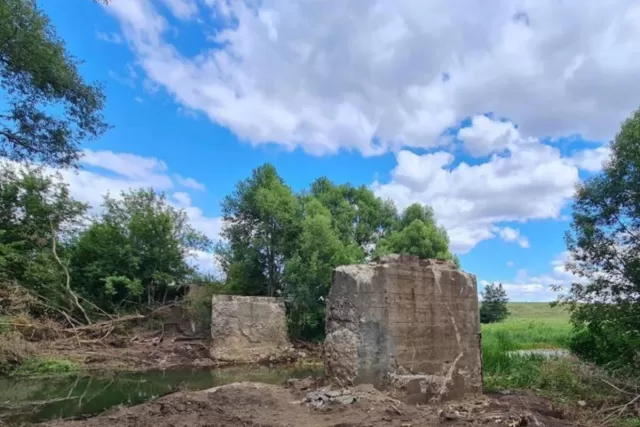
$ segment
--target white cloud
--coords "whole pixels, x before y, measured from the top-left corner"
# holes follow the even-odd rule
[[[493,120],[483,115],[473,116],[471,126],[462,128],[458,132],[457,137],[463,142],[466,149],[471,155],[478,157],[501,151],[505,149],[515,142],[520,139],[520,135],[512,122]]]
[[[597,172],[601,170],[604,164],[609,158],[611,154],[611,150],[609,146],[600,146],[594,149],[588,149],[579,151],[573,154],[571,158],[573,162],[578,168],[591,172]]]
[[[186,192],[176,192],[172,195],[175,200],[177,206],[185,211],[189,218],[190,223],[195,229],[200,231],[215,242],[220,239],[220,232],[223,224],[222,217],[208,217],[200,208],[193,205],[191,198]]]
[[[520,247],[525,248],[529,248],[530,244],[528,238],[520,234],[520,230],[509,227],[505,227],[501,228],[497,227],[493,231],[497,232],[502,239],[507,242],[516,242]]]
[[[557,299],[561,294],[566,293],[569,289],[571,284],[584,281],[584,279],[574,275],[566,269],[565,265],[570,256],[569,252],[564,252],[555,256],[550,263],[551,269],[550,273],[539,275],[530,275],[526,269],[519,269],[514,279],[507,281],[493,281],[481,280],[480,283],[481,288],[491,283],[502,283],[510,300],[514,301],[527,302],[552,301]],[[557,291],[552,288],[558,285],[561,289]]]
[[[100,40],[109,43],[116,44],[120,44],[123,42],[122,38],[119,34],[115,33],[110,33],[100,32],[100,31],[96,33],[96,37]]]
[[[198,8],[197,4],[195,0],[162,0],[164,4],[168,7],[175,16],[180,19],[187,20],[193,18],[198,12]]]
[[[497,227],[502,222],[560,218],[562,209],[574,193],[574,187],[579,178],[578,169],[571,159],[563,157],[558,149],[532,138],[513,140],[503,155],[493,154],[486,162],[473,165],[464,163],[455,164],[453,154],[442,151],[420,155],[404,150],[396,154],[397,166],[393,169],[391,181],[384,183],[376,181],[371,186],[378,196],[394,200],[401,209],[414,202],[419,202],[432,206],[437,219],[448,231],[453,250],[464,254],[481,241],[495,237],[497,232],[506,241],[515,241],[523,247],[528,247],[528,240],[513,229]]]
[[[200,17],[214,16],[215,24],[186,23],[202,33],[203,43],[213,31],[216,40],[196,55],[185,55],[172,41],[173,28],[151,0],[113,1],[104,9],[118,18],[123,32],[149,80],[165,88],[182,106],[201,112],[253,144],[276,143],[292,149],[298,146],[313,154],[333,153],[341,149],[355,149],[368,156],[403,147],[433,147],[441,144],[440,133],[464,119],[489,112],[510,119],[524,136],[550,137],[580,134],[591,140],[609,140],[621,122],[638,105],[640,86],[634,83],[640,70],[640,5],[636,0],[613,0],[609,2],[500,0],[487,3],[468,0],[427,0],[318,2],[205,0]],[[465,130],[466,148],[475,153],[488,153],[504,145],[503,133],[484,135],[485,145],[479,145]],[[194,0],[162,0],[178,19],[191,19],[199,12]]]
[[[513,267],[515,265],[513,261],[507,261],[507,264],[506,262],[507,267]]]
[[[174,178],[178,183],[184,187],[190,188],[192,189],[204,191],[206,188],[204,184],[192,178],[185,178],[178,174],[174,174]]]

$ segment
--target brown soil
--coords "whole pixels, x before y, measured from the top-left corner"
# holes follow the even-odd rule
[[[169,427],[239,427],[243,426],[262,427],[357,427],[376,427],[383,426],[412,427],[441,425],[454,427],[475,424],[515,427],[558,427],[572,425],[570,421],[564,420],[561,412],[553,407],[547,400],[538,397],[522,396],[480,396],[453,403],[420,407],[405,405],[371,389],[357,388],[345,391],[359,397],[356,404],[329,403],[317,409],[304,401],[309,389],[298,384],[288,387],[251,383],[238,383],[199,392],[176,393],[139,406],[116,409],[93,418],[83,420],[50,422],[42,425],[52,427],[100,427],[104,426]]]
[[[40,340],[32,343],[34,355],[43,358],[69,359],[87,370],[112,371],[133,370],[137,371],[161,369],[182,366],[195,366],[199,367],[214,366],[222,366],[209,358],[209,343],[207,337],[190,337],[176,331],[166,331],[161,341],[159,337],[159,331],[151,331],[140,328],[129,330],[126,335],[114,335],[102,341],[90,342],[83,341],[80,346],[75,339]],[[255,360],[256,364],[314,363],[321,359],[321,346],[301,342],[294,344],[295,349],[285,354],[279,359]],[[233,362],[228,362],[223,365],[233,365]]]

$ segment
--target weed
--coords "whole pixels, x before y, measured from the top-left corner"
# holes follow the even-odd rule
[[[78,371],[78,366],[73,362],[67,359],[45,358],[30,358],[25,360],[22,364],[13,371],[14,375],[26,376],[37,375],[54,375],[72,373]]]

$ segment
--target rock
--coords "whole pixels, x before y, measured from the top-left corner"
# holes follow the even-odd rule
[[[284,301],[280,298],[268,297],[256,297],[221,295],[213,295],[212,300],[212,314],[211,335],[212,341],[210,349],[211,358],[216,361],[253,362],[258,356],[260,360],[266,360],[271,357],[278,359],[291,345],[288,338],[286,322]]]
[[[356,403],[358,399],[357,396],[349,395],[342,395],[331,399],[332,402],[334,402],[346,405]]]

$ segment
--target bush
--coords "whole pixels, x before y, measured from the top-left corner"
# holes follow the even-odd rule
[[[41,375],[62,374],[71,373],[77,371],[78,369],[77,365],[73,362],[67,359],[45,358],[29,358],[24,360],[24,361],[13,373],[17,375]]]
[[[482,292],[483,301],[482,301],[480,309],[480,319],[481,323],[492,323],[499,322],[507,318],[509,314],[507,306],[508,300],[507,296],[502,284],[495,285],[493,284],[488,284]]]

